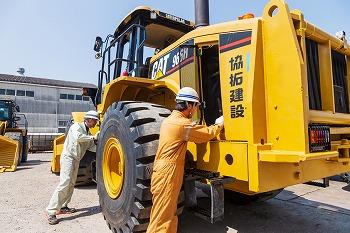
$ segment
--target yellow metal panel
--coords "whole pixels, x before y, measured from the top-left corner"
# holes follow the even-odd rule
[[[310,122],[317,123],[331,124],[346,125],[350,124],[350,116],[349,114],[339,113],[335,113],[327,111],[328,112],[322,111],[310,110],[309,112]]]
[[[227,51],[222,52],[222,47],[220,44],[220,52],[219,56],[220,62],[220,80],[221,92],[223,111],[223,115],[225,120],[225,124],[231,126],[225,128],[225,137],[229,140],[239,140],[248,141],[250,134],[252,131],[251,119],[252,113],[251,105],[252,93],[252,85],[251,85],[253,78],[250,67],[251,51],[251,44]],[[235,98],[234,96],[238,95],[239,91],[242,95],[242,98]],[[226,35],[235,35],[234,32]],[[225,37],[225,34],[221,35]],[[236,66],[235,64],[241,64]],[[247,30],[248,32],[252,30]]]
[[[339,153],[336,151],[325,152],[313,153],[306,154],[301,152],[295,151],[296,152],[290,151],[260,151],[259,154],[259,161],[265,162],[286,163],[298,163],[306,160],[323,159],[328,159],[334,157],[338,157]]]
[[[306,114],[308,110],[308,102],[303,102],[307,97],[307,90],[303,85],[306,79],[306,73],[305,66],[294,28],[292,20],[289,14],[288,6],[282,0],[271,0],[265,7],[263,15],[263,27],[264,66],[265,86],[267,101],[267,112],[268,142],[273,144],[273,149],[282,150],[304,151],[308,150],[307,141],[307,124],[304,123],[308,120]],[[273,15],[274,9],[279,11]]]
[[[19,147],[19,142],[10,138],[6,136],[1,136],[0,134],[0,172],[9,171],[15,171],[17,167],[18,163],[19,153],[21,151]]]
[[[334,92],[332,74],[332,70],[331,51],[330,42],[326,42],[328,43],[318,45],[319,60],[320,78],[321,91],[322,109],[324,111],[328,111],[335,112],[334,99]]]
[[[217,44],[218,42],[218,34],[216,33],[217,34],[202,35],[204,36],[195,37],[195,44],[200,44],[202,46],[209,46],[213,44]]]
[[[248,181],[248,172],[247,149],[247,144],[245,143],[234,142],[224,141],[219,142],[217,141],[211,141],[208,143],[198,144],[196,149],[197,151],[197,168],[203,170],[216,172],[220,172],[220,176],[228,176],[233,177],[239,180]],[[232,163],[230,166],[229,162],[232,157]]]
[[[198,65],[195,58],[195,60],[192,63],[187,65],[184,67],[180,68],[179,75],[180,73],[180,79],[181,77],[180,84],[181,84],[180,88],[185,87],[191,87],[197,91],[199,93],[201,93],[199,84],[197,68]],[[193,121],[199,121],[200,116],[200,112],[198,110],[192,118]]]
[[[248,159],[249,177],[249,181],[247,189],[248,190],[256,192],[259,190],[259,180],[258,161],[258,152],[257,145],[254,145],[248,144]]]
[[[53,156],[51,162],[51,171],[55,173],[59,173],[60,171],[60,157],[62,152],[65,139],[65,135],[61,135],[61,136],[55,138],[53,144]]]
[[[263,43],[261,33],[261,21],[259,20],[256,25],[252,26],[257,30],[253,30],[252,37],[252,45],[256,46],[251,48],[251,73],[250,77],[252,77],[248,82],[251,88],[252,96],[251,104],[252,104],[252,116],[253,127],[252,125],[253,134],[252,143],[267,143],[266,120],[266,106],[265,89],[261,87],[265,87],[264,80],[264,75],[263,52]]]
[[[350,163],[348,162],[341,163],[336,161],[329,161],[325,159],[317,159],[313,160],[307,160],[303,162],[299,163],[281,163],[259,162],[259,192],[264,192],[274,190],[285,187],[306,182],[312,180],[316,180],[322,178],[331,176],[345,172],[350,170]]]
[[[115,102],[121,100],[122,95],[124,91],[128,86],[141,87],[155,88],[157,86],[165,86],[165,85],[164,81],[160,80],[155,80],[143,78],[131,77],[120,77],[118,78],[113,80],[105,86],[103,91],[102,102],[98,107],[98,111],[102,114],[107,110],[107,108]]]
[[[72,117],[74,122],[83,122],[85,114],[85,112],[72,112],[71,115],[72,113]]]
[[[346,41],[343,41],[337,38],[333,35],[331,35],[312,24],[304,20],[304,17],[300,10],[294,10],[290,12],[293,19],[293,20],[298,21],[295,24],[297,28],[297,32],[298,34],[311,39],[319,43],[326,43],[330,42],[331,48],[340,52],[344,54],[350,55],[350,51],[349,46]]]
[[[330,127],[330,133],[333,134],[350,134],[350,127]],[[333,144],[333,141],[332,142]]]
[[[347,89],[349,93],[350,87],[350,55],[349,53],[347,57],[346,55],[346,64],[347,64],[346,66],[347,74],[345,78],[346,78],[347,82]],[[349,105],[350,103],[350,96],[348,93]],[[349,49],[350,51],[350,47],[349,45]]]

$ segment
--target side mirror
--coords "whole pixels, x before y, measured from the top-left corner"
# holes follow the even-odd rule
[[[97,59],[100,59],[102,56],[100,52],[97,52],[95,55],[96,60]]]
[[[99,52],[100,52],[103,42],[101,37],[97,36],[95,41],[94,50],[94,51]]]
[[[20,108],[17,104],[15,107],[15,108],[17,112],[20,112]]]

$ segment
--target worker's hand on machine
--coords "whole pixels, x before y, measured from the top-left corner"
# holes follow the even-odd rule
[[[222,115],[221,117],[220,117],[215,120],[215,124],[219,125],[223,127],[224,125],[224,119]]]

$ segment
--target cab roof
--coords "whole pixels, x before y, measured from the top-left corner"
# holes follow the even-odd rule
[[[195,24],[192,22],[176,16],[156,10],[151,9],[150,7],[145,6],[141,6],[136,8],[127,15],[118,26],[115,31],[114,36],[116,38],[133,24],[139,24],[145,27],[146,31],[146,38],[145,45],[150,47],[159,48],[164,46],[165,47],[164,43],[166,42],[170,43],[175,41],[185,34],[195,29]]]

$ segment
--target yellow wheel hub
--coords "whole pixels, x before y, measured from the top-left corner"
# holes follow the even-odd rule
[[[110,138],[105,145],[104,149],[102,165],[103,177],[105,187],[108,194],[112,199],[119,197],[122,189],[124,177],[125,163],[123,150],[121,145],[117,138]]]

